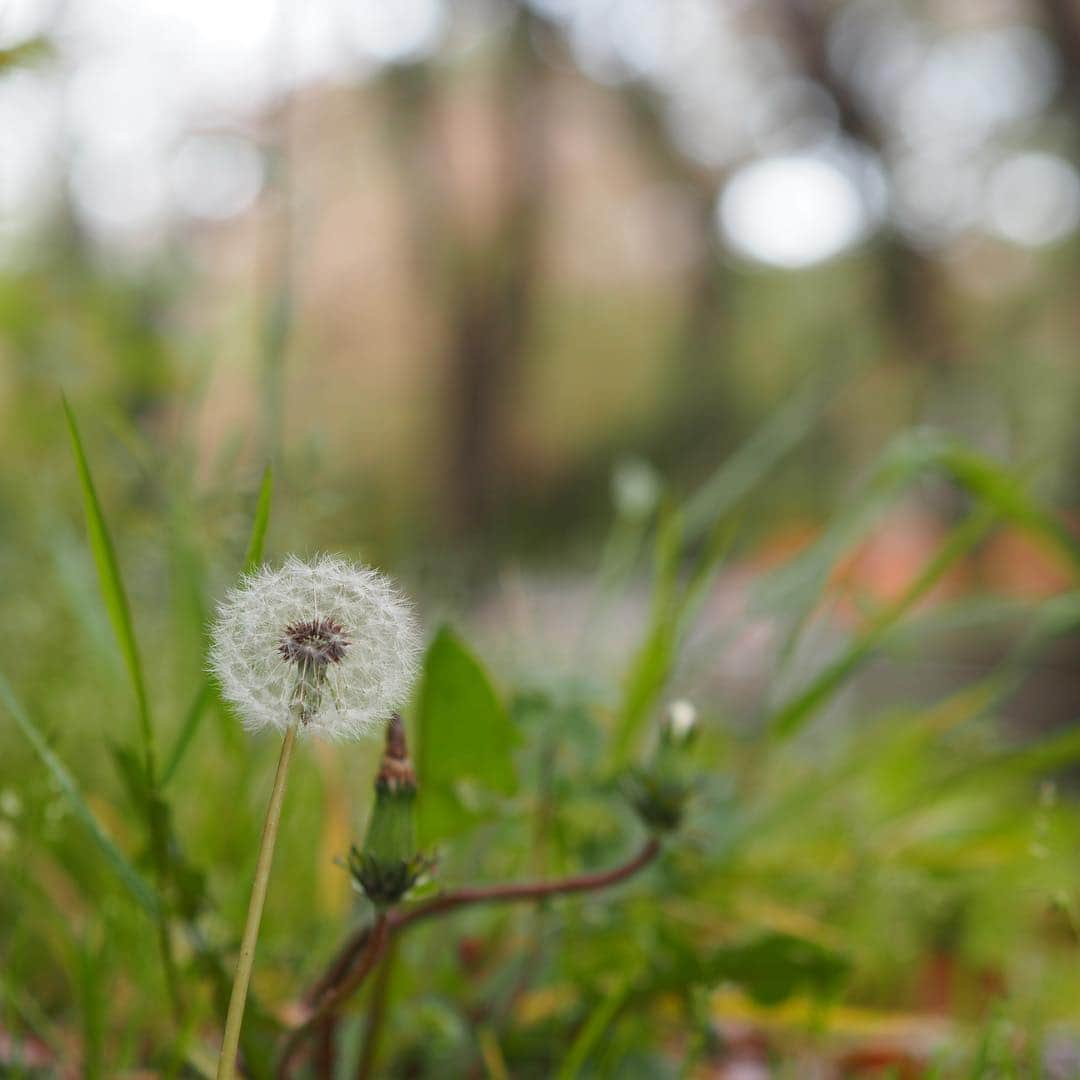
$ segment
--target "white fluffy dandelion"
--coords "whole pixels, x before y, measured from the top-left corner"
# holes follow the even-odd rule
[[[261,840],[254,882],[234,978],[217,1069],[217,1080],[233,1080],[247,993],[281,814],[290,759],[298,731],[313,732],[332,739],[354,738],[379,729],[406,695],[414,675],[420,642],[411,608],[389,580],[371,569],[325,554],[308,563],[291,556],[280,569],[262,568],[248,575],[223,600],[212,633],[210,663],[226,699],[237,707],[249,729],[272,727],[285,732]]]
[[[249,730],[271,727],[285,732],[297,720],[300,729],[330,739],[355,738],[378,731],[410,690],[421,642],[411,607],[389,579],[375,571],[336,556],[322,555],[309,562],[291,556],[280,569],[264,567],[244,577],[220,605],[212,634],[210,665],[219,680],[223,696],[237,708]]]

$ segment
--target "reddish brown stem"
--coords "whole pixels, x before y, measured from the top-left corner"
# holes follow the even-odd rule
[[[611,886],[631,877],[655,858],[660,848],[659,840],[655,836],[650,838],[634,858],[608,871],[574,876],[547,882],[519,883],[457,889],[444,893],[413,909],[396,914],[392,921],[395,932],[415,922],[452,911],[464,906],[482,903],[540,900],[551,896],[593,891]]]
[[[289,1061],[312,1024],[332,1013],[358,988],[373,968],[390,937],[417,922],[452,912],[462,907],[486,903],[536,901],[555,896],[595,891],[617,884],[631,877],[653,861],[660,851],[660,840],[653,835],[632,859],[609,870],[572,876],[545,882],[531,882],[463,888],[446,892],[409,910],[380,914],[373,926],[360,929],[351,935],[324,973],[305,997],[306,1016],[289,1034],[282,1055],[279,1075],[285,1075]]]
[[[388,1009],[390,986],[395,954],[394,939],[391,937],[376,975],[371,996],[369,1014],[362,1047],[360,1062],[357,1071],[357,1080],[369,1080],[373,1076],[378,1055],[380,1040]]]
[[[337,1009],[363,982],[378,961],[389,938],[391,921],[385,912],[380,912],[366,937],[365,945],[354,967],[347,971],[340,983],[327,992],[287,1036],[281,1050],[277,1073],[282,1078],[287,1076],[293,1058],[307,1034],[322,1020],[334,1013]]]

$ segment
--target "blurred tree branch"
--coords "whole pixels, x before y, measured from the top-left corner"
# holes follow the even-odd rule
[[[947,282],[940,262],[915,248],[893,229],[887,229],[879,244],[882,277],[881,299],[893,342],[904,356],[924,367],[936,382],[956,359],[958,348],[947,306]],[[875,116],[858,95],[832,67],[828,53],[829,12],[820,0],[772,0],[772,7],[779,30],[806,76],[823,88],[834,102],[841,132],[872,150],[884,163],[889,161],[888,137]]]

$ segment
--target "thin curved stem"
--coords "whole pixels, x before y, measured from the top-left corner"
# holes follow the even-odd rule
[[[356,990],[371,971],[389,938],[416,922],[450,913],[462,907],[486,903],[536,901],[554,896],[593,891],[609,887],[630,878],[654,860],[662,847],[656,835],[650,837],[633,858],[609,870],[572,876],[545,882],[527,882],[463,888],[449,891],[409,910],[380,914],[373,926],[361,928],[350,936],[332,961],[327,970],[306,995],[303,1019],[289,1035],[283,1052],[281,1069],[287,1068],[288,1060],[311,1025],[335,1010]]]
[[[392,937],[387,944],[383,958],[376,974],[372,992],[367,1025],[365,1029],[360,1061],[357,1071],[357,1080],[369,1080],[373,1075],[378,1054],[380,1041],[388,1010],[391,978],[393,970],[395,955],[394,941]]]
[[[217,1080],[232,1080],[233,1076],[256,945],[268,885],[286,785],[287,774],[297,733],[297,720],[287,729],[282,745],[262,835],[255,876],[228,1009],[222,1046],[217,1068]]]
[[[304,1038],[319,1021],[332,1014],[363,982],[376,965],[389,939],[390,931],[390,919],[385,911],[380,911],[366,938],[366,943],[357,963],[346,975],[344,979],[323,997],[288,1035],[282,1047],[277,1072],[278,1077],[286,1077],[291,1060]]]
[[[578,875],[546,882],[519,883],[467,888],[449,891],[415,908],[401,913],[395,923],[395,930],[427,918],[447,913],[461,907],[483,903],[540,900],[551,896],[593,891],[614,885],[632,876],[653,860],[660,851],[660,840],[653,835],[635,856],[627,862],[607,871]]]

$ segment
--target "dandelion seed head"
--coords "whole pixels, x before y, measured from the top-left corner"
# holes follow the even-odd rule
[[[286,626],[278,645],[278,650],[283,660],[296,664],[300,667],[323,667],[332,663],[340,663],[347,649],[352,643],[346,639],[343,626],[329,617],[323,617],[295,622]]]
[[[308,562],[291,556],[280,568],[263,567],[245,576],[220,605],[211,636],[210,665],[221,686],[223,697],[237,708],[248,730],[287,729],[296,717],[302,721],[301,730],[330,739],[350,739],[379,732],[407,695],[415,674],[421,640],[411,606],[387,576],[337,556],[322,555]]]

